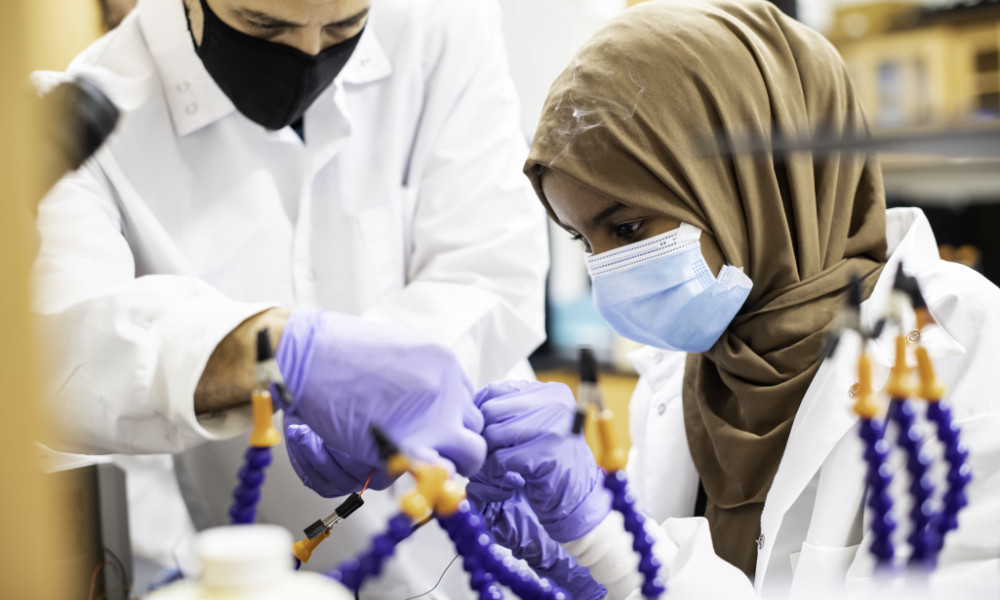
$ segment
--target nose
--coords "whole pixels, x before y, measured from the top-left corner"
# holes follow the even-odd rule
[[[323,35],[322,28],[304,28],[300,29],[299,34],[295,40],[294,47],[307,54],[315,56],[319,54],[323,49]]]

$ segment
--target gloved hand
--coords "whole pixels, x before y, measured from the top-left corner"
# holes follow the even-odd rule
[[[523,486],[525,482],[518,477],[508,477],[503,489],[497,487],[480,475],[475,475],[467,486],[467,496],[472,506],[483,515],[496,541],[501,545],[510,549],[515,557],[526,561],[538,575],[548,578],[569,593],[574,600],[596,600],[607,596],[607,589],[592,578],[588,569],[577,564],[576,560],[551,538],[540,524],[522,492],[511,486]]]
[[[602,522],[611,510],[611,495],[603,486],[603,472],[598,466],[582,435],[572,435],[571,430],[576,404],[570,389],[563,384],[530,382],[499,382],[481,389],[474,399],[487,422],[483,433],[488,445],[488,457],[480,476],[499,489],[504,481],[511,483],[510,471],[519,474],[524,480],[523,494],[548,534],[557,542],[566,542],[580,538]]]
[[[480,434],[484,419],[474,404],[472,389],[457,361],[447,349],[401,328],[365,321],[357,317],[315,309],[296,309],[292,313],[280,339],[276,360],[294,401],[286,411],[286,446],[293,465],[305,484],[327,498],[358,490],[374,468],[371,486],[381,490],[393,481],[379,458],[370,430],[374,424],[381,428],[407,455],[420,460],[445,464],[464,474],[475,473],[484,461],[486,446]]]
[[[376,489],[384,489],[396,479],[383,469],[377,469],[372,473],[373,467],[325,444],[323,440],[296,416],[286,415],[284,419],[285,438],[286,448],[291,465],[305,485],[325,497],[334,497],[344,495],[353,491],[360,491],[371,473],[369,487]]]

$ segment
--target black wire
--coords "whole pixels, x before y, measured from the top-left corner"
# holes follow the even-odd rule
[[[109,596],[111,592],[123,589],[126,591],[125,597],[128,598],[131,594],[131,589],[132,587],[128,572],[120,558],[112,551],[109,548],[105,547],[103,549],[105,553],[111,557],[120,571],[122,580],[121,584],[106,592],[105,597]]]
[[[425,518],[413,526],[412,531],[413,532],[424,526],[429,523],[433,519],[433,515],[430,515]]]
[[[408,600],[415,600],[422,597],[427,595],[435,591],[441,583],[445,575],[453,564],[458,559],[460,555],[456,554],[453,558],[448,564],[435,584],[431,589],[421,594],[405,599]]]
[[[429,590],[417,596],[405,600],[412,600],[426,595],[434,591],[440,584],[447,571],[458,556],[457,554],[446,567],[436,584]],[[431,514],[422,520],[414,524],[411,530],[411,534],[427,524],[433,520],[434,516]],[[360,600],[359,591],[355,591],[355,600]]]

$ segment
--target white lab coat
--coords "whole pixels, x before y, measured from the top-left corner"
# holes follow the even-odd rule
[[[899,262],[918,279],[937,325],[925,330],[923,340],[949,393],[946,397],[971,453],[973,480],[967,491],[971,504],[961,513],[958,530],[949,533],[931,589],[943,596],[965,598],[1000,589],[1000,432],[1000,393],[996,384],[997,360],[1000,356],[1000,290],[971,269],[940,260],[930,226],[919,209],[888,210],[887,229],[890,259],[871,296],[862,306],[862,321],[869,326],[883,313]],[[864,468],[851,390],[856,381],[858,338],[851,334],[843,339],[836,354],[821,367],[802,401],[781,462],[763,509],[761,538],[752,542],[759,548],[754,589],[766,598],[841,598],[845,593],[872,594],[869,515],[863,511]],[[681,401],[684,355],[644,347],[630,356],[641,377],[630,406],[632,446],[627,472],[646,513],[664,526],[662,533],[675,560],[672,573],[694,597],[746,597],[749,586],[738,585],[713,557],[696,555],[709,550],[707,527],[684,526],[692,512],[698,479],[685,439]],[[883,388],[894,353],[893,331],[872,344],[875,389]],[[896,497],[903,497],[908,483],[904,466],[896,460]],[[906,551],[905,526],[899,528],[896,552]],[[900,501],[898,520],[906,523],[908,507]],[[940,449],[934,441],[924,447],[935,454]],[[701,591],[690,582],[703,582]]]
[[[96,453],[178,452],[245,431],[248,414],[238,411],[197,419],[191,403],[196,383],[214,347],[237,323],[271,305],[318,306],[424,330],[452,348],[476,385],[507,376],[544,338],[543,289],[548,264],[544,214],[520,170],[527,151],[500,35],[499,9],[492,0],[377,0],[360,44],[338,79],[305,114],[305,145],[289,127],[272,133],[243,117],[214,83],[194,51],[180,0],[144,0],[122,25],[87,49],[68,70],[96,81],[122,109],[122,121],[105,147],[83,169],[64,178],[41,204],[38,217],[41,245],[36,267],[36,309],[52,342],[45,360],[62,450]],[[245,437],[198,447],[193,457],[181,457],[200,526],[223,521]],[[297,531],[336,506],[301,486],[279,448],[258,516]],[[362,547],[395,507],[393,498],[368,494],[369,506],[352,516],[309,564],[328,568]],[[452,555],[449,548],[421,547],[417,541],[397,576],[387,575],[385,597],[400,598],[430,590]],[[43,87],[58,78],[44,73],[36,78]]]

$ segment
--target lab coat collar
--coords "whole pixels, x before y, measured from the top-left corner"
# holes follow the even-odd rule
[[[895,208],[887,211],[887,240],[889,257],[883,271],[861,313],[862,323],[869,331],[883,313],[893,287],[895,275],[901,263],[906,274],[915,275],[920,283],[918,267],[940,259],[934,234],[925,214],[919,208]],[[966,349],[939,324],[926,328],[922,333],[922,342],[931,358],[940,360],[962,354]],[[890,366],[894,359],[895,348],[894,343],[895,332],[890,331],[873,342],[873,357],[883,365]],[[940,298],[934,295],[937,290],[924,289],[926,300],[930,314],[935,316],[935,307],[939,305]]]
[[[767,497],[762,516],[762,536],[756,570],[755,586],[758,591],[762,588],[769,563],[784,516],[827,459],[835,446],[855,425],[857,418],[851,409],[854,402],[851,383],[856,382],[856,362],[859,339],[854,332],[845,332],[837,352],[821,366],[803,399],[795,418],[782,460]],[[920,278],[919,268],[939,260],[935,238],[926,217],[918,208],[900,208],[887,211],[887,241],[889,257],[870,297],[861,306],[861,322],[870,327],[883,313],[893,284],[896,270],[901,261],[908,272]],[[939,359],[964,353],[966,349],[941,327],[936,326],[927,330],[923,342],[932,358]],[[889,331],[873,344],[872,353],[874,361],[884,367],[873,372],[873,386],[879,390],[885,385],[888,367],[892,364],[895,332]],[[925,297],[932,314],[938,297]]]
[[[372,7],[364,33],[358,43],[357,47],[345,66],[337,82],[349,85],[361,85],[381,80],[392,74],[392,64],[387,54],[378,39],[373,23],[378,17],[376,7]]]
[[[189,30],[183,0],[143,0],[137,7],[140,26],[161,78],[167,103],[177,136],[182,137],[225,117],[236,109],[232,102],[216,84],[197,55]],[[344,84],[360,85],[380,80],[392,74],[392,65],[377,37],[372,25],[373,13],[355,51],[337,80],[313,104],[343,96],[337,93]]]

